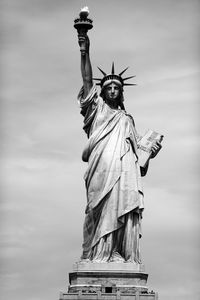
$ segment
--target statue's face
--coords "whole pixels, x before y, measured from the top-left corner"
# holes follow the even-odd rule
[[[105,88],[104,94],[106,99],[109,100],[114,101],[118,99],[120,92],[120,88],[117,84],[113,83],[112,83],[107,86]]]

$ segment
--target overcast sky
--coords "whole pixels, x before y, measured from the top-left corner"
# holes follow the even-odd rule
[[[81,253],[82,229],[86,200],[83,176],[87,165],[81,161],[81,154],[87,139],[82,129],[82,120],[76,99],[81,84],[80,65],[80,56],[76,32],[73,27],[73,21],[83,6],[88,5],[94,22],[94,27],[89,33],[91,40],[91,58],[95,78],[100,76],[97,65],[108,73],[114,60],[117,72],[128,66],[127,76],[136,75],[133,82],[137,83],[137,87],[126,87],[125,92],[125,108],[134,118],[138,132],[143,134],[148,127],[164,134],[163,149],[150,166],[149,171],[144,181],[145,197],[145,209],[143,223],[142,256],[149,277],[148,284],[149,288],[159,292],[159,300],[200,300],[199,275],[200,260],[199,253],[200,206],[199,201],[199,93],[199,58],[200,2],[195,0],[128,0],[124,1],[108,0],[6,0],[1,1],[2,39],[0,56],[2,73],[1,88],[1,171],[0,242],[1,246],[0,293],[2,300],[53,300],[58,299],[60,291],[66,291],[68,283],[68,272],[72,271],[73,262],[78,261]]]

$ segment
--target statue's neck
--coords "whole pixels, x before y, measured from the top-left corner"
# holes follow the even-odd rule
[[[106,99],[104,100],[108,106],[112,109],[118,109],[119,105],[117,100],[113,100],[113,101],[109,99]]]

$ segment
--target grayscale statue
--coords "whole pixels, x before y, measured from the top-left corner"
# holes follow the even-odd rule
[[[80,19],[75,20],[75,27],[78,31],[78,40],[81,52],[81,72],[83,81],[83,85],[78,96],[81,112],[84,118],[84,126],[83,128],[87,135],[88,141],[82,155],[83,161],[88,163],[88,167],[84,177],[86,186],[87,196],[87,203],[83,234],[83,251],[81,260],[96,262],[133,262],[139,264],[141,263],[139,239],[141,238],[141,226],[142,212],[144,208],[141,177],[146,175],[149,163],[149,159],[145,165],[140,165],[140,151],[138,151],[139,145],[141,138],[137,133],[133,117],[126,112],[124,104],[123,90],[125,86],[132,85],[125,81],[135,76],[124,78],[124,73],[127,69],[116,75],[113,62],[110,74],[108,74],[99,68],[104,77],[98,80],[97,84],[93,83],[93,76],[89,53],[90,43],[87,33],[87,30],[92,28],[92,22],[88,17],[87,9],[83,9],[80,15]],[[149,158],[150,159],[154,158],[161,148],[161,143],[156,139],[151,146]],[[96,85],[100,85],[100,92],[99,94]]]

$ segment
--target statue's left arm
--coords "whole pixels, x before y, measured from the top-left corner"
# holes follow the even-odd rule
[[[142,166],[140,166],[140,170],[141,174],[142,177],[146,175],[148,170],[149,164],[150,159],[153,159],[158,153],[161,149],[162,147],[161,143],[158,141],[156,139],[152,145],[151,150],[151,154],[149,158],[149,159],[144,167]],[[139,144],[140,139],[141,141],[142,136],[138,134],[138,133],[135,127],[135,123],[132,117],[130,118],[132,118],[133,126],[135,134],[136,142],[138,146]]]
[[[151,150],[151,154],[150,159],[156,158],[155,157],[161,149],[162,147],[161,143],[159,141],[155,141],[152,146]],[[141,175],[142,177],[145,176],[148,170],[149,165],[149,161],[148,161],[145,167],[140,167]]]

